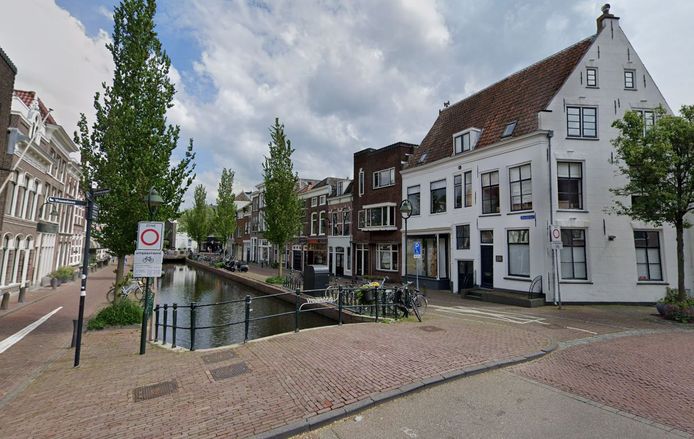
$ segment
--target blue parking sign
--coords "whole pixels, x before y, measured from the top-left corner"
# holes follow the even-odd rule
[[[413,248],[413,254],[415,259],[417,259],[421,258],[421,241],[414,241]]]

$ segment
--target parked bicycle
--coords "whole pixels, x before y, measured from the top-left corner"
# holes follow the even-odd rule
[[[133,279],[121,287],[120,291],[119,296],[122,299],[128,298],[131,294],[138,302],[143,302],[145,288],[143,282],[138,279]],[[116,290],[118,289],[117,285],[113,285],[107,293],[107,299],[109,303],[114,303],[116,296]]]
[[[409,316],[409,310],[412,310],[419,322],[421,322],[428,306],[428,299],[418,289],[412,288],[413,282],[406,282],[401,286],[397,287],[387,293],[388,301],[393,303],[396,307],[403,314],[404,318]]]

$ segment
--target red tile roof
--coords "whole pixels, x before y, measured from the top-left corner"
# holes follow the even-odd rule
[[[36,98],[36,92],[32,91],[14,90],[14,95],[19,97],[29,108],[33,102]],[[43,119],[48,113],[49,115],[46,122],[50,124],[57,125],[57,123],[53,117],[49,113],[48,106],[47,108],[39,97],[38,99],[38,103],[41,116]]]
[[[453,134],[471,128],[483,129],[475,149],[487,147],[500,141],[505,127],[509,122],[518,121],[511,137],[516,137],[528,134],[538,129],[538,113],[546,108],[593,42],[595,36],[591,36],[482,90],[477,93],[442,110],[433,126],[410,158],[408,167],[415,167],[451,156],[453,152]]]

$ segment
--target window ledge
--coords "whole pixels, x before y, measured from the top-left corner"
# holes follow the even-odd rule
[[[490,213],[486,214],[480,214],[479,217],[490,217],[501,216],[501,213]]]
[[[639,90],[635,88],[634,88],[624,88],[625,91],[630,91],[634,92]]]
[[[636,285],[658,285],[669,286],[670,284],[669,282],[661,281],[637,281]]]
[[[447,213],[447,211],[442,211],[444,212],[432,212],[428,215],[443,215]]]
[[[398,230],[396,226],[386,226],[384,227],[368,227],[360,228],[359,230],[367,232],[372,231],[396,231]]]
[[[589,213],[589,211],[588,210],[580,209],[556,209],[556,212],[561,212],[580,213]]]
[[[507,276],[503,277],[503,279],[508,280],[525,282],[530,283],[532,282],[532,279],[524,277],[510,276]]]
[[[601,140],[599,138],[585,137],[572,137],[568,136],[567,135],[566,140],[570,140],[589,141],[597,141]]]
[[[389,269],[386,269],[376,268],[376,271],[389,272],[398,272],[398,269],[393,270]]]
[[[601,87],[597,86],[586,86],[587,89],[598,89]]]
[[[517,211],[512,211],[505,214],[508,215],[518,215],[531,214],[535,214],[535,211],[533,210],[519,210]]]
[[[593,282],[588,280],[572,280],[568,279],[566,280],[562,280],[561,279],[560,284],[582,284],[593,285]]]

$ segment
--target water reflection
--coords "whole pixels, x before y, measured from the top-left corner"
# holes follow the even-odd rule
[[[164,274],[161,280],[161,287],[156,296],[156,304],[169,304],[167,316],[168,324],[173,324],[173,312],[171,306],[174,302],[182,306],[195,302],[200,305],[233,300],[243,300],[247,294],[253,297],[251,318],[294,311],[294,305],[275,298],[263,298],[253,289],[219,277],[209,272],[184,265],[166,264],[164,268]],[[203,306],[196,308],[196,328],[212,326],[208,329],[196,329],[195,338],[195,349],[215,347],[242,342],[244,334],[244,317],[245,311],[243,302],[211,306]],[[294,314],[285,316],[251,322],[249,330],[249,340],[294,330]],[[300,329],[334,324],[333,321],[314,312],[303,312],[300,317]],[[176,333],[176,346],[190,347],[190,330],[180,328]],[[177,326],[190,327],[190,308],[180,308],[177,313]],[[166,343],[171,343],[173,337],[172,328],[167,328]],[[232,322],[240,322],[231,326],[218,326]],[[159,328],[159,338],[163,338],[163,329]],[[159,317],[162,324],[164,318],[162,310]]]

